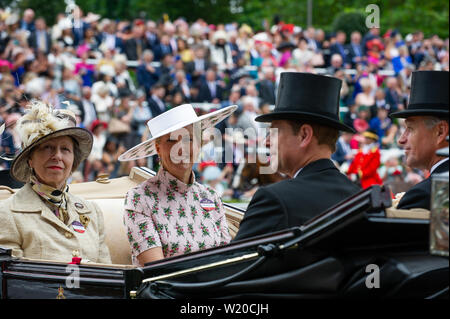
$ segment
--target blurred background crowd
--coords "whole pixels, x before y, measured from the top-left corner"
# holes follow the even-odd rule
[[[62,12],[51,26],[30,8],[18,13],[0,9],[0,124],[5,124],[0,146],[0,170],[7,170],[14,155],[20,150],[21,142],[15,130],[15,123],[25,111],[26,104],[33,99],[40,99],[58,108],[69,108],[76,114],[79,126],[90,130],[94,137],[94,147],[89,158],[72,177],[72,182],[93,181],[101,174],[109,174],[110,178],[128,175],[132,166],[147,166],[156,170],[159,160],[151,158],[133,162],[117,162],[120,153],[149,138],[147,121],[169,109],[185,103],[193,104],[199,115],[236,103],[239,110],[219,127],[224,140],[231,137],[224,133],[226,128],[239,128],[233,136],[233,163],[214,163],[217,153],[224,152],[223,144],[204,143],[202,160],[196,165],[197,179],[215,188],[224,199],[245,200],[250,198],[258,186],[286,178],[280,174],[260,175],[258,169],[260,164],[254,155],[266,150],[257,148],[258,140],[241,132],[249,128],[265,127],[253,120],[257,115],[269,112],[275,107],[279,73],[293,71],[332,75],[342,80],[340,107],[341,120],[356,129],[356,134],[342,134],[339,138],[333,159],[341,171],[347,174],[356,153],[368,147],[379,150],[380,158],[375,168],[383,183],[391,185],[394,193],[404,191],[427,176],[428,172],[410,169],[404,165],[402,152],[396,143],[403,129],[401,121],[393,121],[387,116],[392,112],[406,108],[408,101],[411,75],[414,70],[448,70],[449,41],[436,35],[425,37],[421,29],[405,35],[401,29],[391,29],[381,35],[379,28],[371,28],[365,35],[356,30],[349,35],[341,30],[326,32],[319,28],[298,26],[277,21],[256,31],[246,24],[233,23],[213,25],[202,19],[189,23],[180,18],[172,21],[166,17],[157,21],[140,19],[130,21],[112,20],[76,8],[70,20]],[[378,137],[368,140],[364,133],[369,131]],[[357,182],[359,177],[348,175]]]

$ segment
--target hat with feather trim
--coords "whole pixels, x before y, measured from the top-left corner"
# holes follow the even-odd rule
[[[22,151],[16,156],[12,162],[10,171],[13,178],[22,182],[28,182],[31,172],[28,162],[28,160],[34,149],[39,145],[54,138],[65,136],[72,137],[78,144],[80,152],[80,163],[88,157],[91,151],[93,143],[93,138],[91,133],[87,130],[76,126],[76,117],[72,111],[65,109],[55,109],[51,106],[41,101],[34,101],[30,103],[28,111],[17,122],[17,130],[22,142]],[[74,166],[72,170],[77,169]]]

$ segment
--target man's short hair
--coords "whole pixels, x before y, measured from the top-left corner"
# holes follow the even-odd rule
[[[423,119],[425,126],[429,129],[433,128],[436,125],[440,122],[443,121],[447,121],[445,122],[449,123],[449,119],[447,118],[442,118],[434,116],[424,116]]]
[[[336,151],[336,145],[339,135],[339,131],[338,129],[310,122],[304,122],[293,120],[287,120],[290,125],[292,129],[294,134],[297,134],[300,129],[302,125],[307,124],[311,126],[313,130],[313,134],[317,140],[319,145],[327,145],[333,153]]]
[[[165,88],[165,87],[162,83],[158,82],[154,84],[151,88],[152,91],[155,91],[161,88]]]
[[[149,49],[145,49],[142,54],[143,57],[149,55],[153,56],[152,57],[153,59],[154,55],[153,51]]]

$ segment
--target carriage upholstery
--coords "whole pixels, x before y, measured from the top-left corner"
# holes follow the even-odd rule
[[[123,222],[123,215],[124,199],[127,191],[136,186],[140,182],[127,177],[119,178],[108,180],[107,183],[91,182],[76,184],[71,185],[70,191],[74,194],[88,200],[95,202],[101,208],[104,217],[105,233],[105,241],[109,249],[113,264],[127,265],[132,264],[131,257],[131,249],[128,241],[126,228]]]
[[[123,221],[123,209],[124,203],[123,199],[93,199],[92,201],[96,202],[102,210],[104,218],[105,231],[106,235],[105,240],[110,252],[111,258],[113,264],[119,264],[123,265],[132,264],[131,255],[131,250],[129,242],[127,238],[127,231]]]

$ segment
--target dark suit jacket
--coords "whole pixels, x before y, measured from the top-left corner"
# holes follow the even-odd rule
[[[338,163],[340,165],[342,165],[346,160],[346,156],[349,155],[347,151],[342,143],[345,143],[338,140],[336,144],[336,150],[332,155],[332,159]]]
[[[296,178],[279,182],[268,186],[260,187],[253,197],[244,216],[237,234],[235,240],[251,237],[302,225],[307,221],[342,201],[361,190],[359,187],[354,184],[344,175],[340,173],[331,160],[327,159],[322,159],[309,164],[303,168]]]
[[[185,101],[188,102],[190,101],[190,97],[186,96],[180,84],[176,83],[174,87],[171,91],[171,95],[173,95],[179,92],[181,93]],[[191,87],[191,86],[188,82],[187,84],[190,89]]]
[[[115,44],[115,49],[121,52],[122,50],[123,52],[123,42],[121,38],[115,35],[114,34]],[[99,44],[104,43],[102,42],[106,41],[107,34],[106,32],[102,32],[96,37]]]
[[[199,100],[203,102],[212,102],[213,99],[212,94],[207,83],[205,82],[204,82],[200,85],[199,92]],[[223,88],[219,85],[216,82],[216,92],[215,97],[219,99],[220,100],[222,100],[223,90]]]
[[[193,83],[198,84],[196,83],[200,83],[200,81],[204,79],[204,75],[202,76],[194,75],[195,69],[195,63],[196,62],[192,61],[185,64],[185,72],[191,76],[192,82]],[[204,74],[210,67],[211,66],[209,61],[205,59],[204,62]]]
[[[84,33],[86,29],[90,28],[90,24],[87,23],[83,21],[82,23],[81,21],[81,26],[76,28],[75,27],[75,26],[72,27],[72,31],[74,38],[74,46],[77,46],[83,42],[84,37]]]
[[[159,46],[159,39],[157,35],[155,34],[150,34],[146,33],[146,37],[149,44],[152,50],[153,52],[158,44]]]
[[[399,96],[397,92],[393,90],[389,90],[387,87],[385,90],[385,102],[391,106],[391,110],[392,112],[397,110],[398,108],[398,104],[402,102],[402,100],[401,96]]]
[[[337,53],[337,54],[341,55],[344,64],[346,62],[347,58],[348,52],[347,48],[343,45],[339,43],[335,42],[330,48],[330,56]]]
[[[20,27],[22,30],[24,26],[25,28],[25,30],[29,31],[31,33],[35,31],[36,30],[35,23],[33,20],[30,24],[26,23],[22,18],[20,21]]]
[[[14,180],[10,174],[10,170],[9,169],[7,170],[1,170],[0,173],[0,185],[8,186],[9,187],[14,189],[15,188],[21,188],[24,184],[24,183]]]
[[[151,97],[148,100],[148,105],[152,114],[152,117],[155,117],[165,112],[167,109],[163,110],[165,111],[161,110],[161,109],[156,101]]]
[[[36,31],[32,33],[31,33],[28,39],[28,42],[29,46],[35,50],[39,47],[39,45],[37,37],[37,33]],[[48,54],[49,54],[51,49],[52,43],[50,34],[47,32],[45,32],[46,44],[46,51],[43,53]]]
[[[167,54],[173,54],[173,51],[171,46],[170,45],[166,46],[160,43],[157,43],[153,49],[154,55],[154,60],[157,61],[161,61],[163,57]]]
[[[138,56],[137,47],[137,39],[135,38],[131,38],[123,43],[123,49],[129,61],[134,61],[139,60],[140,57]],[[150,46],[145,37],[144,37],[142,38],[141,39],[141,53],[145,50],[150,48]]]
[[[263,80],[260,82],[259,89],[259,95],[263,101],[272,105],[275,105],[275,84],[269,80]]]
[[[449,171],[449,161],[447,161],[438,166],[428,178],[417,184],[407,191],[402,198],[397,206],[398,209],[402,209],[423,208],[429,210],[431,209],[431,180],[433,175]]]
[[[354,58],[358,56],[362,57],[363,55],[363,50],[362,45],[358,45],[354,44],[359,48],[359,56],[357,53],[353,45],[351,43],[346,46],[348,54],[347,55],[347,59],[345,62],[349,64],[353,67],[355,67],[356,63],[354,60]]]
[[[145,64],[140,64],[137,69],[137,81],[139,86],[144,88],[146,93],[146,94],[150,94],[149,90],[154,84],[158,82],[158,81],[160,77],[159,71],[160,72],[159,68],[155,68],[155,72],[153,73],[149,72],[147,69]]]
[[[306,40],[308,44],[308,46],[314,49],[314,51],[317,51],[322,49],[322,44],[318,41],[314,39],[308,38],[306,38]],[[314,47],[315,45],[315,49]]]

